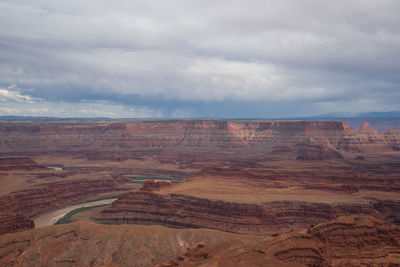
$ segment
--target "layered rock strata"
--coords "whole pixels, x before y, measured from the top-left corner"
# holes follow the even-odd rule
[[[313,144],[322,145],[338,151],[362,152],[369,151],[388,151],[400,149],[400,130],[393,130],[379,133],[372,130],[368,125],[364,124],[360,131],[356,131],[341,122],[285,121],[233,121],[211,120],[194,120],[190,121],[160,121],[129,123],[106,123],[64,124],[58,123],[0,124],[0,148],[3,153],[33,152],[62,152],[87,151],[85,152],[104,150],[115,160],[124,160],[130,157],[130,154],[112,154],[111,151],[119,151],[123,147],[125,151],[176,150],[196,149],[195,150],[221,148],[229,149],[255,147],[261,147],[269,151],[275,146],[284,144],[291,146],[299,144]],[[328,155],[334,155],[327,150]]]
[[[282,159],[279,163],[280,168],[267,168],[239,166],[227,168],[205,168],[195,175],[197,177],[211,177],[225,180],[226,181],[240,181],[247,184],[272,188],[277,187],[300,186],[305,188],[326,190],[333,191],[342,191],[355,192],[361,189],[367,190],[388,191],[400,191],[400,176],[397,171],[400,170],[400,163],[386,164],[376,164],[378,163],[360,165],[356,164],[349,165],[341,164],[334,165],[332,164],[319,166],[314,164],[309,167],[305,167],[299,164],[297,168],[288,168]],[[301,161],[301,164],[308,163],[308,161]]]
[[[17,214],[1,213],[0,214],[0,235],[7,233],[22,231],[34,228],[34,221],[22,215]]]
[[[400,228],[383,222],[373,217],[356,215],[349,217],[342,217],[332,222],[322,224],[309,228],[307,232],[294,232],[277,236],[272,239],[259,242],[248,242],[242,241],[221,243],[210,246],[199,245],[196,249],[192,250],[174,260],[158,265],[158,267],[187,266],[303,266],[400,266]]]
[[[314,226],[306,230],[280,234],[265,238],[237,235],[205,229],[170,229],[158,226],[135,226],[127,225],[121,226],[97,225],[93,223],[81,222],[65,225],[45,227],[22,232],[3,235],[0,239],[0,266],[165,266],[305,266],[400,266],[400,230],[398,226],[388,224],[373,217],[356,215],[341,218]]]
[[[296,201],[278,201],[256,204],[236,203],[205,199],[179,194],[162,195],[148,192],[132,192],[123,195],[108,208],[104,209],[95,218],[98,222],[120,224],[126,223],[139,224],[157,224],[170,227],[181,228],[210,228],[229,232],[264,235],[280,231],[287,231],[298,228],[304,228],[310,225],[331,220],[340,216],[352,214],[372,214],[386,218],[399,219],[394,210],[380,210],[372,204],[356,204],[352,203],[334,204],[312,203]]]
[[[5,158],[0,158],[0,171],[19,170],[28,170],[41,169],[45,169],[46,167],[37,163],[30,158],[26,157],[3,157]]]

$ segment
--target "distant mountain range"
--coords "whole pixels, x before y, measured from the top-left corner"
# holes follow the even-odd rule
[[[351,119],[349,118],[360,119],[364,118],[375,119],[400,119],[400,111],[390,111],[388,112],[373,112],[358,114],[352,114],[341,112],[329,113],[313,116],[309,116],[302,118],[305,119],[329,119],[344,118]]]
[[[357,116],[357,118],[396,118],[400,119],[400,111],[392,111],[388,112],[375,112],[365,113]]]
[[[274,118],[264,118],[267,119],[282,119],[286,120],[290,119],[303,120],[310,120],[314,119],[318,120],[325,119],[365,119],[400,119],[400,111],[390,111],[386,112],[372,112],[360,114],[339,112],[329,113],[312,116],[296,117],[287,117],[283,118],[278,117]],[[0,120],[79,120],[90,120],[88,121],[97,120],[114,120],[111,118],[104,117],[82,118],[64,118],[44,116],[0,116]],[[125,118],[117,118],[115,119],[130,120],[171,120],[167,118],[149,119]],[[192,119],[198,119],[197,117]],[[261,117],[256,119],[262,119]],[[208,119],[213,119],[212,117]]]

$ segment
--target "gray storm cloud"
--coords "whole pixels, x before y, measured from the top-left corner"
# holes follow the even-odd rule
[[[315,111],[358,110],[399,108],[400,92],[400,62],[398,58],[400,51],[400,4],[397,0],[375,1],[244,1],[122,1],[112,3],[104,0],[87,1],[0,1],[0,84],[4,89],[13,84],[23,89],[19,94],[51,101],[66,101],[75,102],[100,99],[104,100],[104,96],[132,96],[169,101],[188,101],[201,102],[224,101],[251,101],[314,103]],[[365,103],[371,104],[366,109]],[[70,87],[72,92],[67,96]]]

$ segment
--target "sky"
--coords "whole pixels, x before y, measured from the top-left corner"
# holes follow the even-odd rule
[[[220,1],[169,0],[157,1],[93,0],[65,1],[43,0],[0,0],[0,115],[80,117],[153,118],[277,118],[307,116],[337,112],[344,114],[357,114],[366,112],[400,110],[400,0],[354,0],[350,1],[290,0],[271,1],[267,0]]]

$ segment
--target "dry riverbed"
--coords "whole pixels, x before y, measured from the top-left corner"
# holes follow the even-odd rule
[[[34,218],[35,228],[38,228],[46,226],[53,225],[61,218],[69,212],[76,209],[84,207],[90,207],[99,205],[110,204],[114,202],[118,198],[113,198],[111,199],[107,199],[90,202],[75,205],[71,206],[58,210],[42,214]]]

